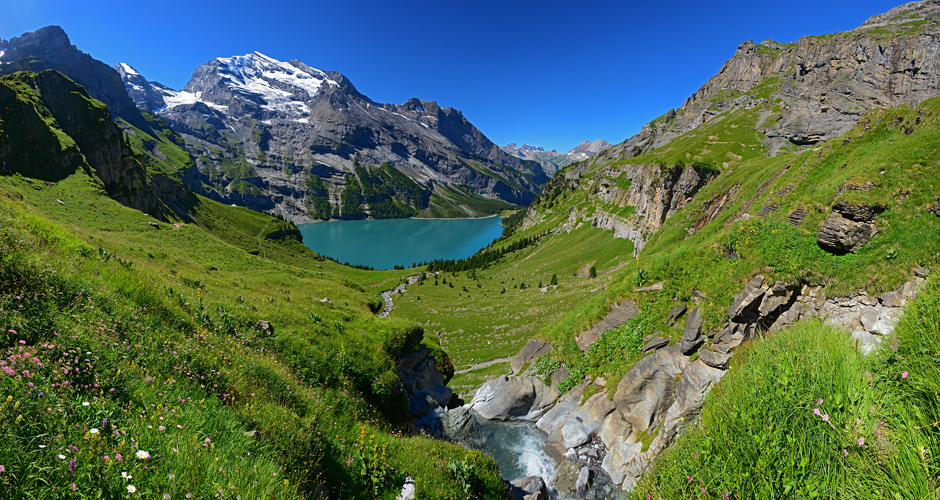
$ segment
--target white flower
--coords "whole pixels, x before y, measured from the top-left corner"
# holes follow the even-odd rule
[[[46,448],[46,445],[38,445],[39,448],[42,449]]]
[[[89,430],[90,434],[95,435],[99,433],[99,430],[97,428],[93,428]]]
[[[127,488],[128,493],[135,493],[137,489],[136,488],[134,485],[128,485]]]
[[[58,454],[57,456],[60,460],[64,460],[66,457],[66,456],[62,454]]]
[[[130,475],[128,475],[126,471],[122,471],[121,475],[123,479],[128,480],[129,480],[133,477]]]
[[[150,459],[151,455],[146,451],[142,450],[138,450],[135,455],[138,459]]]
[[[84,407],[86,407],[90,406],[90,403],[89,402],[83,402],[80,404]]]

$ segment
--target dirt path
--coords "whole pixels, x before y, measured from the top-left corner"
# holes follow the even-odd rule
[[[378,316],[379,318],[383,318],[389,315],[393,306],[391,295],[399,293],[405,293],[406,287],[415,283],[419,280],[419,276],[413,276],[408,278],[407,283],[399,284],[395,289],[383,292],[380,294],[384,301],[385,305],[384,309]]]
[[[497,364],[510,362],[511,358],[508,357],[504,358],[500,358],[472,365],[466,368],[455,371],[456,374],[468,373],[468,372],[488,367]]]

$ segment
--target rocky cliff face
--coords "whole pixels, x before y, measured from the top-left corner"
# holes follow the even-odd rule
[[[592,226],[613,232],[614,237],[629,239],[634,243],[634,255],[639,254],[650,235],[657,231],[668,218],[689,203],[699,190],[719,174],[716,170],[691,166],[665,166],[644,164],[608,167],[593,175],[585,175],[585,168],[571,169],[551,180],[546,186],[538,201],[539,206],[531,207],[523,224],[524,229],[541,222],[543,207],[551,206],[567,191],[582,189],[590,192],[594,203],[581,205],[571,210],[566,222],[556,226],[555,231],[571,231],[589,222]]]
[[[484,136],[457,110],[441,107],[435,102],[412,99],[401,105],[376,103],[357,91],[342,74],[314,69],[298,61],[282,62],[256,52],[248,55],[214,59],[198,68],[182,92],[172,92],[147,81],[131,68],[123,72],[126,85],[140,107],[156,112],[188,140],[202,174],[203,192],[217,199],[280,212],[297,221],[330,217],[355,218],[403,213],[409,215],[428,212],[435,203],[453,205],[464,216],[487,212],[464,199],[478,197],[519,205],[529,203],[548,178],[539,165],[506,154]],[[383,163],[401,175],[398,192],[369,200],[370,182],[363,182],[362,176],[383,175],[375,172]],[[400,177],[383,167],[389,177]]]
[[[644,127],[639,134],[608,150],[609,157],[630,157],[662,147],[684,133],[733,113],[763,104],[769,108],[761,113],[755,128],[768,152],[774,153],[784,147],[812,145],[841,135],[848,131],[865,111],[904,104],[915,106],[927,98],[936,96],[940,81],[940,2],[930,0],[906,4],[870,19],[852,31],[821,36],[804,36],[794,43],[778,43],[772,40],[756,43],[749,41],[740,45],[735,54],[722,68],[678,109],[672,110]]]
[[[106,105],[89,97],[85,90],[58,72],[49,70],[40,73],[22,72],[0,78],[0,109],[4,109],[0,135],[3,139],[0,151],[0,172],[17,172],[47,180],[59,180],[75,172],[77,168],[87,168],[97,176],[110,196],[125,205],[156,216],[161,216],[162,205],[153,191],[145,188],[148,181],[145,165],[125,141],[120,129],[113,121]]]

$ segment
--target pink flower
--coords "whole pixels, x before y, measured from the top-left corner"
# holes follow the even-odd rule
[[[843,451],[844,457],[848,458],[849,452],[845,449],[843,449]]]
[[[818,405],[822,405],[824,400],[821,398],[820,398],[817,403]]]
[[[821,414],[819,407],[814,409],[814,413],[816,416],[820,416]]]
[[[829,421],[829,417],[828,414],[824,414],[823,416],[822,414],[822,419],[824,422],[828,422]]]
[[[119,461],[120,463],[123,459],[122,458],[122,455],[118,453],[116,453],[115,456],[115,460]]]
[[[901,376],[902,379],[906,379],[908,375],[908,371],[907,373],[906,371],[902,373]]]
[[[692,475],[689,475],[687,478],[688,481],[691,482],[693,481],[693,479]]]
[[[858,440],[858,445],[860,446],[864,446],[865,442],[865,439],[862,437],[861,436]]]
[[[6,471],[4,466],[2,465],[0,465],[0,473],[5,473]]]

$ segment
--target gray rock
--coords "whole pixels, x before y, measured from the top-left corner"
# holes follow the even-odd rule
[[[893,308],[901,307],[904,302],[904,297],[900,291],[894,290],[896,291],[890,291],[883,294],[879,297],[880,302],[886,307]]]
[[[484,418],[494,420],[534,420],[541,416],[544,409],[554,403],[560,394],[554,389],[545,385],[543,381],[537,377],[523,376],[510,379],[504,376],[488,382],[478,390],[469,406]]]
[[[511,498],[514,500],[550,500],[549,491],[542,477],[538,476],[529,476],[529,477],[518,479],[511,482]]]
[[[576,486],[578,478],[580,474],[581,467],[575,460],[565,459],[559,465],[551,482],[557,494],[560,498],[576,498],[577,490]]]
[[[882,340],[880,336],[874,335],[864,330],[855,330],[852,334],[852,338],[856,340],[859,351],[866,355],[869,354],[875,350],[880,346]]]
[[[676,436],[687,428],[698,415],[707,394],[712,388],[725,374],[724,370],[710,367],[701,359],[694,362],[682,372],[682,375],[675,388],[675,401],[666,414],[664,421],[659,433],[651,446],[651,450],[657,453],[673,442]]]
[[[585,354],[593,344],[604,332],[621,326],[639,314],[639,310],[635,302],[631,300],[627,300],[613,306],[610,312],[599,322],[593,327],[587,331],[579,332],[576,338],[578,346]]]
[[[604,418],[600,428],[597,433],[597,435],[608,449],[623,442],[635,442],[637,438],[633,434],[630,425],[623,418],[622,414],[619,410],[615,410]]]
[[[741,294],[737,295],[733,304],[729,309],[728,315],[730,320],[741,323],[748,323],[756,321],[759,316],[758,313],[761,301],[766,292],[762,286],[764,282],[764,276],[758,275],[753,278],[745,287]]]
[[[648,352],[656,350],[665,347],[669,344],[669,339],[664,338],[656,336],[654,336],[650,341],[641,348],[643,352]]]
[[[879,314],[877,309],[871,308],[866,308],[861,312],[860,319],[861,324],[864,329],[870,332],[874,329],[879,320]]]
[[[583,497],[586,496],[589,488],[590,470],[587,466],[583,466],[580,471],[576,483],[576,492],[579,497]]]
[[[613,400],[618,410],[623,414],[624,418],[633,428],[643,431],[654,428],[661,419],[673,401],[673,390],[676,375],[682,372],[689,363],[688,358],[681,353],[676,346],[669,346],[643,358],[624,376],[618,385],[616,394]]]
[[[929,274],[929,270],[923,267],[919,266],[915,267],[912,271],[915,277],[922,278],[926,278]]]
[[[551,378],[551,386],[556,389],[558,388],[559,384],[568,378],[569,374],[568,368],[562,365],[556,370],[552,373]]]
[[[612,482],[619,485],[623,482],[628,473],[628,468],[636,459],[641,454],[643,443],[637,442],[635,443],[622,443],[615,446],[610,449],[602,462],[602,467],[608,474],[611,478]]]
[[[274,328],[269,321],[261,320],[255,325],[257,329],[262,336],[267,337],[274,335]]]
[[[513,374],[519,373],[520,370],[525,364],[534,362],[538,358],[551,352],[552,347],[550,343],[535,339],[531,339],[527,343],[518,353],[511,358],[510,363]]]
[[[666,324],[671,325],[675,323],[678,318],[679,318],[687,312],[688,308],[687,304],[682,304],[673,308],[665,321]]]
[[[817,242],[820,247],[831,253],[837,254],[854,253],[874,235],[875,231],[874,225],[866,222],[857,222],[834,213],[824,222],[817,235]]]
[[[661,292],[664,288],[664,282],[660,282],[650,286],[638,288],[633,290],[635,292]]]
[[[697,304],[690,313],[687,319],[683,336],[679,344],[679,348],[682,353],[686,355],[690,355],[704,342],[705,338],[700,332],[703,321],[700,310]]]
[[[872,222],[877,214],[881,213],[884,209],[881,207],[873,207],[865,205],[853,205],[842,202],[838,202],[833,207],[833,211],[837,212],[843,217],[856,222]]]
[[[699,353],[699,359],[703,361],[707,365],[714,368],[725,370],[727,369],[729,360],[732,355],[731,353],[720,353],[709,350],[701,350]]]

